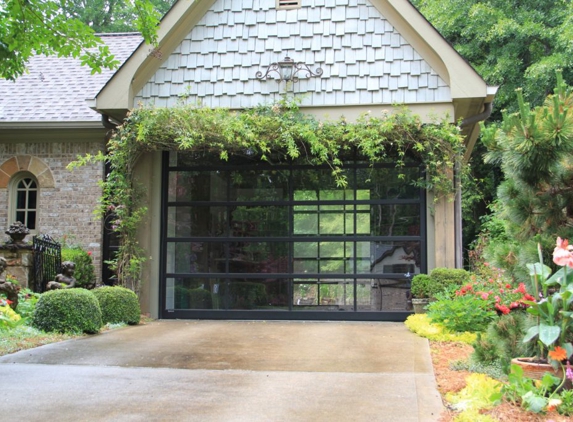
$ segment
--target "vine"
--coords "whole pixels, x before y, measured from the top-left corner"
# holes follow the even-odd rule
[[[134,168],[141,154],[154,151],[184,151],[218,155],[222,161],[235,154],[257,156],[263,161],[280,162],[302,158],[314,165],[329,165],[338,186],[345,187],[347,182],[342,170],[343,162],[340,157],[346,152],[356,149],[370,163],[393,160],[398,170],[404,166],[408,157],[417,158],[425,167],[425,176],[415,183],[434,193],[436,200],[454,193],[452,176],[455,162],[462,159],[465,147],[458,127],[445,121],[423,124],[419,117],[403,108],[393,113],[384,112],[380,117],[367,112],[351,124],[343,118],[336,121],[321,121],[302,112],[296,103],[284,101],[270,106],[262,106],[238,112],[227,109],[195,107],[184,105],[171,108],[139,108],[131,112],[117,129],[108,143],[108,153],[80,157],[69,165],[70,169],[95,161],[109,162],[112,170],[101,183],[102,195],[96,213],[100,216],[113,213],[113,228],[118,234],[121,244],[113,264],[121,284],[139,293],[140,273],[145,259],[143,250],[137,242],[137,229],[147,210],[133,176]]]

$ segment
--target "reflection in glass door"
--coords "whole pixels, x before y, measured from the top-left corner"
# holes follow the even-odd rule
[[[171,152],[165,159],[165,182],[162,302],[163,315],[225,317],[247,311],[258,311],[262,317],[272,318],[272,313],[324,313],[405,312],[409,310],[408,292],[410,276],[425,270],[424,195],[411,183],[420,176],[420,167],[414,163],[404,168],[400,178],[393,165],[378,164],[373,167],[350,159],[343,164],[348,186],[337,186],[330,169],[294,163],[275,165],[235,158],[230,164],[215,162],[209,166],[186,154]]]

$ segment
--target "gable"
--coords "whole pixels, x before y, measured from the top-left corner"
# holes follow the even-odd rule
[[[301,0],[301,8],[276,11],[276,0],[186,0],[176,2],[163,19],[158,29],[158,46],[141,44],[130,58],[114,75],[90,104],[95,110],[120,120],[140,102],[162,106],[175,103],[184,85],[183,95],[191,94],[186,100],[203,105],[225,105],[236,108],[259,104],[278,96],[285,89],[275,81],[262,82],[255,80],[257,71],[265,72],[268,65],[285,57],[284,49],[289,48],[295,61],[308,62],[312,69],[330,66],[320,79],[301,81],[297,86],[289,87],[289,92],[299,92],[306,111],[319,116],[346,116],[352,119],[369,109],[391,110],[395,100],[404,104],[428,122],[439,116],[448,115],[452,122],[474,116],[479,120],[487,108],[483,105],[493,101],[496,88],[488,86],[469,64],[465,61],[408,0]],[[337,53],[342,54],[342,43],[339,27],[350,33],[350,55],[344,53],[343,68],[336,68]],[[359,38],[359,30],[367,44],[373,35],[390,36],[390,45],[359,45],[352,42]],[[244,39],[256,44],[245,62],[238,60],[248,56],[244,49],[239,51],[239,41]],[[464,133],[474,139],[480,129],[473,119],[464,129]],[[221,67],[222,55],[232,57],[233,69]],[[213,49],[217,41],[217,53],[198,51],[195,42]],[[227,20],[214,22],[207,17],[214,14],[221,20],[224,13]],[[305,37],[311,42],[310,50],[302,48]],[[335,53],[334,64],[327,64],[327,56]],[[301,36],[312,27],[313,36]],[[348,100],[356,106],[343,108]],[[312,107],[321,104],[332,104],[336,106]],[[338,9],[343,9],[344,20],[339,15]],[[340,42],[340,50],[335,50],[335,42]],[[417,70],[419,62],[421,75],[414,74]],[[376,89],[376,77],[382,89]],[[291,38],[297,40],[291,49]],[[379,72],[366,74],[366,69]],[[315,15],[315,9],[320,9],[321,14]],[[194,30],[200,22],[202,29]],[[425,73],[429,77],[426,87]],[[290,34],[296,27],[298,32]]]
[[[153,104],[157,106],[174,106],[184,95],[188,103],[212,107],[244,108],[278,101],[286,91],[299,94],[302,106],[362,105],[404,103],[408,104],[450,102],[452,98],[449,85],[412,46],[372,3],[366,0],[302,0],[300,9],[276,10],[276,0],[247,0],[239,1],[217,0],[195,25],[135,96],[134,103]],[[258,80],[255,73],[264,72],[271,63],[282,60],[286,56],[308,65],[313,71],[320,67],[323,72],[321,77],[307,78],[305,72],[299,72],[300,80],[289,84],[272,79]]]

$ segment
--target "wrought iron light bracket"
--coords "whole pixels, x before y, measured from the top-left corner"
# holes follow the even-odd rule
[[[264,74],[260,70],[255,75],[257,79],[264,80],[269,79],[272,72],[278,73],[278,81],[287,81],[298,82],[300,78],[296,75],[301,71],[306,73],[306,78],[315,77],[319,77],[323,74],[323,70],[319,67],[313,72],[308,65],[301,62],[296,62],[287,56],[281,61],[271,63]]]

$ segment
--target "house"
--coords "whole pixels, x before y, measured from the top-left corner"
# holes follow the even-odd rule
[[[221,107],[239,110],[279,101],[285,93],[299,99],[301,110],[322,119],[355,118],[368,111],[375,114],[393,110],[396,104],[405,104],[428,124],[436,116],[460,123],[470,153],[479,133],[478,122],[488,117],[495,93],[407,0],[192,0],[176,2],[161,22],[157,47],[139,44],[133,35],[117,35],[126,38],[124,63],[102,87],[95,79],[89,88],[67,77],[66,86],[89,99],[87,105],[102,117],[77,103],[72,109],[85,112],[82,124],[57,110],[65,103],[48,96],[41,102],[46,73],[35,70],[33,61],[29,77],[35,75],[32,100],[12,116],[9,103],[23,103],[15,84],[0,82],[0,93],[12,98],[0,104],[0,194],[7,198],[5,209],[0,209],[0,223],[7,226],[16,215],[15,196],[23,179],[23,192],[33,191],[28,179],[38,184],[40,202],[36,208],[38,230],[57,234],[71,233],[105,257],[103,222],[87,221],[98,195],[97,182],[105,170],[94,165],[64,174],[63,167],[77,155],[104,149],[107,129],[138,105],[171,108],[184,101],[203,107]],[[143,309],[160,318],[370,319],[402,320],[408,311],[407,296],[410,276],[439,266],[461,266],[461,200],[433,202],[431,195],[399,178],[392,165],[363,163],[358,156],[347,157],[344,167],[350,176],[348,188],[337,187],[328,169],[292,162],[275,167],[244,157],[225,162],[214,156],[197,159],[183,152],[165,151],[146,154],[139,159],[136,173],[147,194],[148,216],[138,239],[150,258],[145,267],[141,297]],[[286,65],[299,78],[288,82],[266,75]],[[25,114],[37,115],[39,103],[47,107],[41,123],[25,120]],[[415,163],[406,167],[406,179],[415,180],[422,170]],[[72,90],[68,98],[80,98]]]

